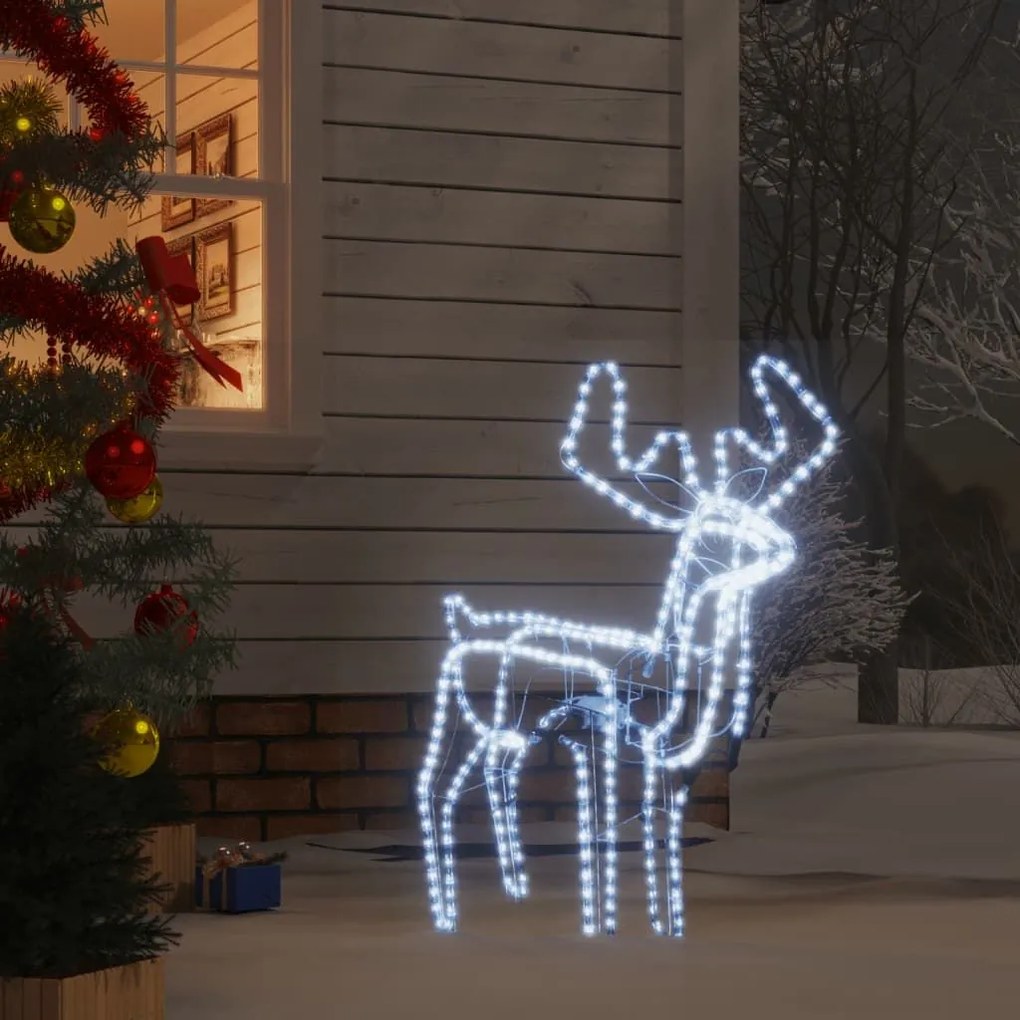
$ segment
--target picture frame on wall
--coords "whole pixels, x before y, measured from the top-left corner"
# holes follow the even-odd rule
[[[192,222],[196,216],[196,199],[173,196],[163,196],[161,224],[163,233]],[[194,132],[188,132],[177,137],[176,142],[176,157],[175,172],[180,175],[194,175],[196,168],[196,141]]]
[[[203,322],[222,318],[233,313],[235,289],[233,258],[233,223],[226,221],[198,234],[196,244],[196,273],[201,293],[201,302],[200,316]]]
[[[171,257],[183,254],[187,255],[192,267],[196,269],[196,278],[197,274],[194,234],[167,242],[167,251]],[[192,303],[188,305],[175,305],[176,311],[184,326],[191,326],[195,320],[195,307]]]
[[[200,125],[195,129],[196,141],[196,175],[214,177],[233,176],[234,172],[232,146],[232,115],[224,114]],[[205,216],[232,205],[232,200],[222,199],[198,198],[197,203],[197,216]]]

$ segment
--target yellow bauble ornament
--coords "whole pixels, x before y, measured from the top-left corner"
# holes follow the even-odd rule
[[[49,254],[62,248],[72,236],[76,219],[74,211],[68,199],[55,189],[35,185],[28,188],[14,201],[9,213],[9,228],[14,239],[25,249],[36,254]]]
[[[143,774],[155,761],[159,751],[159,735],[155,725],[148,717],[131,707],[113,710],[98,723],[92,732],[92,736],[105,747],[107,753],[100,763],[107,771],[129,778]]]
[[[132,524],[144,523],[152,518],[159,510],[163,501],[163,490],[159,477],[154,477],[152,482],[136,497],[124,500],[112,499],[107,499],[106,504],[109,511],[112,515],[123,523]]]

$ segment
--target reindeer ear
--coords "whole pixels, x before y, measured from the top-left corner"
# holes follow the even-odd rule
[[[765,466],[745,468],[733,474],[726,480],[723,490],[725,496],[747,503],[755,503],[765,486],[768,475],[768,470]]]
[[[691,512],[690,508],[698,502],[698,493],[682,480],[664,474],[649,472],[637,472],[634,476],[635,480],[650,500],[673,512],[688,516]],[[652,485],[666,486],[670,494],[667,498],[652,490]]]

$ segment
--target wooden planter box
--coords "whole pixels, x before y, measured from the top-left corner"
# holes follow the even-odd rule
[[[157,827],[146,834],[142,846],[143,856],[150,858],[150,872],[155,875],[161,884],[168,884],[172,887],[159,902],[150,905],[150,912],[178,913],[195,910],[196,827],[194,823]]]
[[[14,978],[0,979],[0,1020],[164,1020],[164,970],[162,957],[131,964],[64,978]]]

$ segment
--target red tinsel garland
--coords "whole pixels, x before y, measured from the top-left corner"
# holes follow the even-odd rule
[[[149,377],[148,395],[140,395],[136,413],[162,421],[169,414],[178,372],[177,362],[143,320],[116,299],[86,294],[77,287],[33,265],[20,262],[0,247],[0,291],[3,295],[4,311],[25,319],[28,324],[42,327],[49,337],[83,345],[92,355],[117,359],[126,367]],[[135,139],[148,129],[149,114],[128,76],[86,30],[79,30],[47,0],[0,0],[0,48],[31,59],[52,79],[64,82],[66,90],[86,108],[93,126],[79,132],[84,159],[89,146],[102,143],[105,136],[116,132]],[[68,486],[69,480],[33,491],[8,489],[0,478],[0,523],[9,520]]]
[[[20,262],[0,246],[0,287],[5,312],[24,319],[27,325],[39,327],[55,342],[59,340],[83,346],[91,357],[115,359],[126,368],[147,378],[147,392],[139,394],[136,414],[162,422],[172,410],[179,369],[178,357],[163,348],[160,336],[153,336],[152,327],[131,308],[115,298],[87,293],[74,284],[36,266]],[[0,489],[0,524],[49,496],[52,490],[25,491]]]
[[[68,92],[86,107],[93,125],[89,137],[94,141],[114,130],[132,138],[145,133],[149,123],[149,116],[145,105],[135,93],[133,83],[88,32],[75,30],[68,18],[62,15],[55,17],[52,5],[44,0],[0,0],[0,49],[10,49],[18,55],[31,57],[45,74],[65,83]]]

